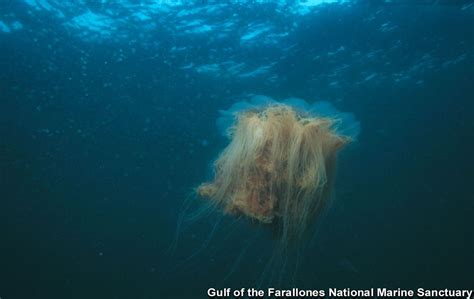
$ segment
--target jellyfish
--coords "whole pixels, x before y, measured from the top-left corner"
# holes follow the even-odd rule
[[[219,111],[220,115],[217,121],[217,129],[229,141],[212,163],[213,174],[210,179],[198,185],[184,200],[178,219],[174,240],[170,244],[170,253],[179,261],[168,271],[174,275],[185,273],[184,269],[199,268],[202,261],[209,261],[213,266],[215,261],[226,266],[229,261],[229,267],[219,267],[220,276],[228,287],[231,277],[245,278],[261,287],[283,285],[292,286],[298,274],[301,261],[311,251],[305,250],[315,242],[304,238],[318,227],[315,223],[323,218],[322,213],[331,201],[336,168],[336,158],[340,150],[357,140],[361,126],[352,113],[338,111],[331,103],[322,101],[311,103],[295,97],[279,101],[263,95],[251,95],[247,99],[235,103],[228,109]],[[177,243],[181,236],[186,246],[177,252]],[[247,271],[245,275],[237,275],[238,271]],[[225,243],[225,250],[218,245]],[[194,233],[182,234],[188,230]],[[192,254],[187,253],[192,247]]]
[[[213,165],[214,171],[213,179],[198,186],[195,192],[224,214],[238,217],[242,216],[250,221],[272,229],[283,246],[300,241],[305,233],[330,200],[335,174],[337,152],[356,139],[360,130],[360,125],[352,113],[342,113],[327,102],[318,102],[310,104],[301,99],[294,98],[278,101],[266,96],[252,96],[249,100],[236,103],[229,109],[221,111],[217,124],[221,134],[229,139],[229,143],[218,156]]]

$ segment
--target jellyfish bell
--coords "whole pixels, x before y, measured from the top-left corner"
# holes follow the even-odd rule
[[[329,200],[335,171],[337,152],[350,142],[356,139],[361,127],[351,113],[341,113],[328,102],[318,102],[312,105],[301,99],[293,98],[279,102],[264,96],[254,96],[248,101],[235,103],[229,110],[222,110],[217,124],[222,134],[230,139],[230,143],[220,154],[214,164],[214,177],[212,181],[201,184],[196,191],[199,196],[208,199],[212,205],[226,214],[236,216],[244,216],[252,221],[269,227],[278,232],[278,239],[286,246],[291,243],[299,241]]]

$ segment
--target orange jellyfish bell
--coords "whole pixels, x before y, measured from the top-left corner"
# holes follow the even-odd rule
[[[213,181],[201,184],[196,191],[200,196],[211,200],[227,214],[236,215],[243,215],[259,223],[266,224],[280,224],[282,238],[289,239],[300,235],[328,201],[335,167],[336,152],[350,141],[352,137],[339,134],[334,125],[337,119],[325,116],[317,116],[287,104],[273,101],[261,107],[246,109],[235,112],[234,121],[228,132],[231,142],[223,151],[215,162],[215,175]]]

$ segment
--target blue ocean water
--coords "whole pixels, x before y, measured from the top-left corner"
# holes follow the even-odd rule
[[[210,214],[175,233],[184,200],[193,198],[194,188],[212,176],[212,162],[228,143],[216,125],[220,112],[253,95],[265,95],[275,99],[300,98],[310,103],[327,100],[339,110],[353,113],[362,126],[358,140],[339,153],[333,202],[306,242],[299,269],[281,277],[286,286],[314,289],[387,287],[392,288],[473,288],[474,246],[473,215],[474,158],[474,1],[442,0],[405,1],[305,0],[274,1],[260,0],[207,1],[153,0],[0,0],[0,298],[205,298],[209,287],[257,287],[260,280],[276,281],[264,269],[275,241],[271,234],[245,220]]]

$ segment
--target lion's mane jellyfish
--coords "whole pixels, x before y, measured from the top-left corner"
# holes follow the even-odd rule
[[[248,102],[239,102],[226,111],[222,111],[218,123],[219,128],[230,140],[229,145],[221,152],[214,165],[214,177],[212,181],[201,184],[197,189],[198,195],[211,201],[212,205],[220,209],[223,213],[238,216],[244,216],[254,222],[271,227],[277,232],[278,239],[285,244],[301,239],[303,234],[328,202],[334,177],[336,156],[337,152],[358,136],[359,124],[351,113],[340,113],[328,102],[318,102],[311,105],[300,99],[289,99],[279,102],[263,96],[255,96]]]

